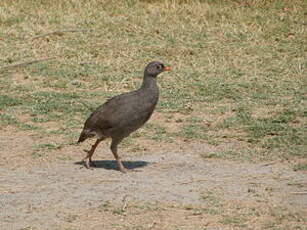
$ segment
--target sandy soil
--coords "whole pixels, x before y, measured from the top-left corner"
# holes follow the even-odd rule
[[[78,160],[83,156],[82,148],[90,143],[79,146],[70,146],[53,152],[54,155],[66,155],[69,160],[51,160],[32,164],[26,156],[23,165],[20,157],[10,166],[9,156],[13,152],[4,144],[16,139],[3,135],[1,137],[2,147],[0,153],[2,160],[0,171],[0,229],[118,229],[114,223],[118,223],[118,218],[129,222],[127,211],[124,216],[111,212],[104,212],[104,207],[138,207],[146,205],[154,207],[173,207],[172,205],[183,207],[191,205],[193,207],[206,206],[206,197],[211,196],[227,202],[268,203],[272,206],[277,205],[300,210],[306,210],[307,206],[306,195],[295,193],[307,189],[307,174],[302,171],[294,171],[286,165],[276,162],[272,164],[258,163],[241,163],[215,159],[205,159],[200,156],[205,151],[213,151],[215,147],[205,144],[191,144],[185,147],[171,148],[135,153],[122,153],[126,167],[132,170],[128,174],[123,174],[118,171],[106,144],[100,146],[94,158],[97,168],[90,170],[85,169]],[[27,151],[27,137],[19,137],[15,150],[19,151],[19,155],[23,156],[22,146],[24,146],[24,156]],[[129,226],[144,226],[146,220],[153,218],[142,212],[143,219],[138,221],[133,216]],[[180,218],[179,209],[168,211],[162,208],[162,216],[173,215],[173,219]],[[155,219],[149,227],[129,229],[177,229],[173,227],[156,227],[157,220]]]

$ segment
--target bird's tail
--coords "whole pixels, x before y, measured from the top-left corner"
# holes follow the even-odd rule
[[[89,134],[88,130],[83,129],[78,140],[78,143],[80,143],[87,139],[88,137],[88,132]]]

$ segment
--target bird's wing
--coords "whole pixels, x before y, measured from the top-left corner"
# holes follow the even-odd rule
[[[127,93],[116,96],[110,99],[102,105],[97,108],[90,116],[87,120],[85,124],[86,127],[90,129],[94,130],[98,128],[104,130],[106,130],[112,128],[118,124],[123,118],[124,114],[128,115],[127,114],[127,110],[131,110],[130,109],[134,102],[135,92],[129,92],[131,93]]]

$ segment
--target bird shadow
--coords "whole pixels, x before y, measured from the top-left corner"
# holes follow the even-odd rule
[[[103,168],[109,170],[118,170],[117,164],[115,160],[97,160],[99,161],[94,161],[92,162],[96,165],[92,168]],[[122,161],[124,167],[130,170],[136,169],[137,168],[141,168],[147,166],[149,163],[145,161]],[[78,161],[80,162],[75,162],[75,164],[81,165],[85,165],[83,161]]]

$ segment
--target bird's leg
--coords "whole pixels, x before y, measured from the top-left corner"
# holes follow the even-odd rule
[[[95,165],[92,160],[92,157],[94,153],[96,148],[98,145],[103,139],[97,139],[94,145],[92,145],[91,149],[87,151],[85,152],[87,152],[87,156],[83,159],[83,161],[85,165],[85,167],[89,169],[91,167],[89,166],[94,166],[95,168]]]
[[[128,171],[123,165],[121,161],[121,159],[119,155],[117,153],[117,147],[121,140],[113,140],[112,138],[111,149],[111,150],[116,160],[118,167],[119,171],[123,173],[126,173]]]

